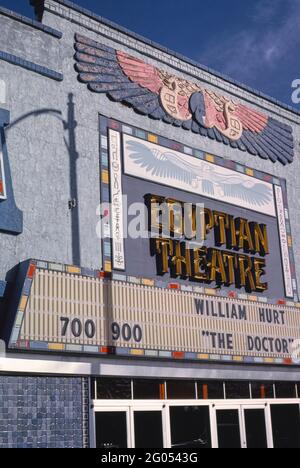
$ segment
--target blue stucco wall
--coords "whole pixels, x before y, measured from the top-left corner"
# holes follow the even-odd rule
[[[300,228],[300,219],[298,215],[299,185],[298,181],[300,168],[299,149],[300,135],[299,116],[243,89],[237,87],[149,45],[137,40],[55,2],[47,0],[47,8],[44,15],[44,23],[56,30],[63,31],[63,37],[59,39],[6,16],[0,15],[0,24],[4,52],[63,74],[63,81],[57,81],[6,61],[0,61],[1,80],[5,81],[7,90],[5,107],[11,112],[11,123],[6,129],[6,139],[16,204],[23,213],[24,221],[23,233],[17,236],[1,233],[0,240],[1,249],[0,279],[8,281],[6,274],[20,262],[32,258],[98,269],[102,267],[101,243],[96,230],[99,220],[97,213],[100,201],[99,140],[99,114],[154,133],[185,145],[286,179],[287,183],[297,274],[300,283],[300,237],[296,235]],[[283,123],[293,126],[295,139],[295,161],[288,166],[261,159],[213,140],[138,114],[126,106],[113,102],[104,95],[91,93],[85,85],[78,81],[78,75],[74,68],[74,48],[75,34],[82,34],[107,46],[119,49],[186,79],[199,81],[218,93],[225,94],[242,103],[267,114]],[[69,201],[75,199],[77,203],[76,208],[69,210]]]
[[[0,448],[82,448],[87,445],[85,433],[87,432],[88,418],[86,411],[87,383],[85,379],[79,378],[12,376],[0,376]]]

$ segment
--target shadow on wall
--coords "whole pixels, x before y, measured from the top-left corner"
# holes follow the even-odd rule
[[[70,197],[69,205],[71,217],[71,223],[70,223],[72,242],[72,261],[74,265],[80,266],[81,259],[80,252],[80,235],[79,228],[78,197],[78,185],[77,162],[79,158],[79,154],[76,148],[76,131],[77,123],[75,117],[75,107],[73,94],[69,94],[67,105],[68,109],[67,116],[67,120],[63,119],[61,111],[49,108],[37,110],[23,115],[6,126],[5,131],[8,131],[19,124],[26,119],[43,115],[51,115],[61,121],[63,127],[63,131],[68,133],[64,138],[64,142],[68,151],[69,167],[69,175]],[[18,305],[19,296],[24,280],[23,263],[11,269],[6,276],[7,286],[3,300],[0,301],[0,339],[4,337],[7,343],[9,339]],[[23,214],[14,204],[16,211],[10,211],[9,214],[11,218],[17,215],[23,220]],[[7,193],[10,197],[10,203],[14,203],[13,182],[11,184],[11,192],[7,191]],[[9,161],[7,156],[7,164],[5,167],[6,176],[10,174]],[[14,234],[21,234],[23,230],[23,225],[21,231]],[[0,224],[0,240],[2,230]],[[3,138],[6,136],[3,131]],[[35,183],[40,183],[37,179]],[[26,226],[26,218],[24,221]],[[10,116],[6,110],[7,115]],[[51,260],[50,258],[44,260]]]
[[[67,120],[64,120],[62,116],[62,112],[56,109],[48,108],[38,110],[25,114],[12,122],[5,128],[8,131],[19,124],[26,119],[43,115],[51,115],[55,118],[58,118],[62,123],[64,132],[67,132],[67,136],[64,137],[64,142],[68,151],[69,161],[69,175],[70,199],[65,203],[69,203],[71,221],[72,251],[72,264],[80,266],[81,261],[80,248],[79,212],[78,214],[78,185],[77,162],[79,158],[79,154],[76,148],[76,132],[77,122],[75,118],[75,109],[74,96],[71,92],[68,96],[67,109],[68,107]],[[13,190],[13,185],[12,183],[11,198],[14,201]],[[19,235],[23,230],[23,228],[17,232]]]
[[[76,141],[76,134],[77,122],[75,118],[75,109],[74,96],[71,92],[68,97],[68,117],[67,121],[64,121],[64,128],[68,133],[68,141],[65,137],[64,139],[69,155],[69,173],[70,195],[69,208],[71,212],[71,222],[72,244],[72,257],[73,265],[80,266],[81,264],[80,241],[79,219],[78,202],[78,183],[77,162],[79,159],[79,153],[77,152]]]

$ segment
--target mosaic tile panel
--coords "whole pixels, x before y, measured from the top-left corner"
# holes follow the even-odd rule
[[[0,448],[83,448],[88,446],[88,380],[80,378],[12,376],[11,376],[0,375]]]

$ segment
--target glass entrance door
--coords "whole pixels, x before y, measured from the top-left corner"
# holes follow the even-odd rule
[[[163,415],[161,410],[152,410],[147,409],[143,410],[136,410],[133,412],[134,426],[134,442],[135,448],[144,448],[154,449],[152,448],[160,449],[164,448],[164,434],[163,419]]]
[[[129,417],[128,411],[114,410],[108,410],[95,413],[95,442],[96,448],[103,449],[116,449],[129,448],[130,446],[128,430]]]
[[[95,430],[93,433],[93,437],[92,445],[101,449],[142,448],[155,448],[160,449],[168,447],[165,414],[165,409],[161,406],[157,407],[152,405],[148,407],[134,405],[129,407],[123,407],[107,408],[100,406],[95,408],[94,415]]]
[[[266,411],[265,407],[243,407],[243,416],[245,427],[246,447],[249,449],[265,449],[272,445],[272,442],[267,432]]]
[[[168,441],[166,415],[166,407],[162,405],[139,405],[135,404],[127,407],[122,406],[108,407],[96,404],[94,410],[94,429],[91,436],[91,445],[97,448],[104,449],[138,448],[149,449],[155,448],[160,449],[168,447]]]
[[[267,406],[261,405],[237,405],[231,406],[217,406],[214,408],[215,414],[215,443],[218,448],[268,448],[273,446],[273,441],[271,431],[270,417]]]
[[[276,448],[300,448],[300,418],[299,405],[290,404],[288,405],[275,404],[271,406],[271,412],[274,446]]]
[[[242,435],[241,431],[242,427],[242,423],[240,411],[238,408],[221,408],[216,410],[216,417],[217,433],[218,447],[224,449],[230,448],[231,449],[236,448],[241,449],[243,444],[242,439]]]
[[[212,447],[211,440],[210,411],[210,406],[170,406],[170,420],[171,442],[171,447],[178,449],[196,448],[197,449],[207,449]]]
[[[131,402],[125,406],[123,402],[117,403],[115,407],[107,406],[102,402],[95,405],[91,422],[94,422],[91,437],[91,446],[102,449],[129,448],[156,449],[171,448],[175,449],[232,448],[300,448],[300,417],[299,404],[291,404],[287,400],[279,403],[275,401],[255,402],[251,403],[242,400],[229,402],[194,402],[188,400],[158,403],[153,401]]]

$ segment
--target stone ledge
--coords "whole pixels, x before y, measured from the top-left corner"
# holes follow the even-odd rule
[[[63,81],[63,75],[46,67],[42,66],[26,60],[14,55],[1,51],[0,52],[0,59],[7,62],[21,67],[51,79],[58,81]]]
[[[54,29],[39,22],[26,17],[10,10],[0,6],[0,15],[1,15],[5,16],[22,23],[50,35],[58,39],[61,39],[63,35],[60,31]]]

